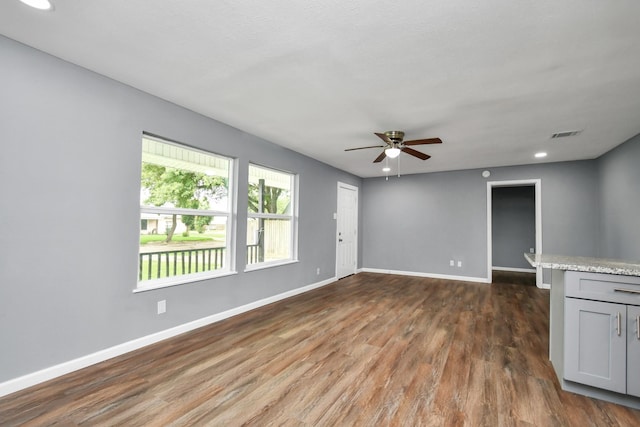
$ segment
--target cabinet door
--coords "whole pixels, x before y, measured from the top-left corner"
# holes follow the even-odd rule
[[[640,311],[640,307],[634,306],[627,306],[627,317],[628,315],[627,326],[627,394],[640,397]]]
[[[620,304],[569,298],[565,298],[565,345],[564,378],[571,381],[621,393],[626,393],[626,328],[626,305]]]

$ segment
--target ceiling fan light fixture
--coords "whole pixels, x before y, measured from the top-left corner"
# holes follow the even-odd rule
[[[41,10],[52,10],[53,6],[50,0],[19,0],[23,3],[34,8]]]
[[[398,157],[401,151],[399,148],[393,147],[394,148],[389,148],[385,149],[385,152],[386,156],[392,159]]]

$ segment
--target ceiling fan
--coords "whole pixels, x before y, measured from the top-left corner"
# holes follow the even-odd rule
[[[362,147],[346,149],[345,151],[349,151],[373,148],[384,148],[383,152],[372,162],[376,163],[381,162],[385,157],[396,158],[402,152],[413,156],[423,160],[428,160],[431,156],[411,148],[408,146],[431,144],[439,144],[443,141],[439,138],[433,138],[405,141],[403,141],[404,135],[404,131],[389,131],[382,133],[375,133],[378,137],[384,141],[387,145],[379,145]]]

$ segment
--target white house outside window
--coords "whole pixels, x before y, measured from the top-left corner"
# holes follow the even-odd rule
[[[140,206],[140,233],[138,289],[166,286],[217,276],[230,271],[233,251],[231,245],[231,179],[232,159],[199,150],[144,134],[142,140],[142,152]]]
[[[264,266],[275,265],[289,261],[293,261],[297,259],[296,246],[296,216],[297,212],[295,184],[296,180],[293,174],[251,164],[249,166],[248,183],[247,262],[248,269]]]

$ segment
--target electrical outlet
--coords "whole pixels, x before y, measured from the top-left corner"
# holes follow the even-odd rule
[[[462,261],[458,261],[457,263],[457,267],[462,267]]]
[[[529,251],[530,253],[534,253],[534,248],[530,248]]]
[[[318,276],[320,273],[320,268],[317,268],[316,273]]]
[[[166,312],[166,300],[162,300],[157,302],[157,314],[162,314]]]
[[[452,258],[449,262],[449,264],[452,268],[455,264],[455,263],[453,259]]]

